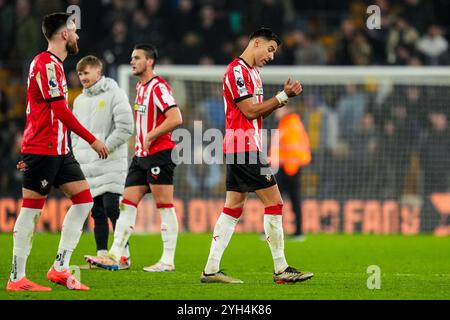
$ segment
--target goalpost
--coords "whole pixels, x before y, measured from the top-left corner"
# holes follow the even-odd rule
[[[303,94],[288,102],[300,115],[310,138],[313,160],[309,166],[302,168],[301,188],[304,232],[346,232],[415,234],[422,232],[433,232],[437,234],[450,234],[450,152],[450,67],[270,67],[261,68],[265,98],[270,97],[283,88],[284,81],[290,76],[303,84]],[[222,93],[222,80],[225,66],[157,66],[156,72],[165,78],[171,86],[184,118],[183,128],[194,131],[194,121],[201,121],[203,131],[210,128],[224,129],[224,109]],[[223,203],[225,192],[225,165],[183,164],[176,168],[175,189],[178,206],[183,213],[182,221],[185,230],[196,232],[208,231],[212,228]],[[262,218],[258,201],[249,199],[239,230],[245,232],[258,232],[262,230]],[[119,84],[128,94],[133,105],[137,79],[132,75],[130,66],[120,66],[119,71]],[[290,206],[287,202],[284,221],[287,234],[293,230],[293,218]],[[277,128],[276,118],[272,116],[264,120],[264,127],[268,129]],[[205,152],[200,148],[192,153]]]

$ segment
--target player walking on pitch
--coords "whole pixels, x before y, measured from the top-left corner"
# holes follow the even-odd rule
[[[201,275],[201,282],[206,283],[222,282],[227,283],[242,283],[242,281],[226,275],[220,269],[220,263],[222,255],[230,240],[241,215],[248,192],[255,192],[265,206],[264,219],[264,227],[266,238],[270,248],[274,262],[274,271],[273,280],[277,283],[292,283],[306,280],[311,278],[313,274],[309,272],[301,272],[288,265],[284,253],[284,238],[282,224],[282,214],[283,202],[275,178],[272,174],[262,151],[262,142],[261,138],[262,118],[268,116],[276,109],[284,106],[290,97],[294,97],[300,94],[302,90],[301,84],[297,81],[293,82],[289,78],[284,84],[284,90],[268,100],[263,101],[263,88],[258,68],[263,66],[273,59],[280,42],[279,38],[269,29],[263,27],[251,34],[249,44],[241,56],[228,65],[224,77],[223,84],[226,118],[226,133],[224,143],[224,151],[227,163],[226,196],[225,205],[214,229],[210,252],[205,268]]]
[[[43,32],[48,42],[48,50],[35,57],[30,66],[27,93],[27,119],[22,148],[23,160],[21,167],[23,173],[23,201],[21,210],[14,227],[14,240],[12,270],[6,289],[10,291],[51,291],[50,287],[41,286],[28,280],[25,273],[27,259],[31,250],[33,233],[46,199],[53,185],[72,199],[72,205],[68,211],[64,220],[56,259],[47,274],[47,279],[75,290],[89,290],[89,288],[75,279],[69,271],[70,258],[79,241],[84,223],[93,205],[91,192],[78,163],[69,151],[67,127],[89,143],[101,158],[107,158],[109,152],[105,144],[96,139],[91,133],[82,126],[68,108],[67,99],[67,85],[62,63],[68,54],[74,54],[78,52],[76,28],[74,21],[70,20],[70,15],[65,13],[54,13],[44,17],[42,25]]]
[[[124,193],[114,235],[114,243],[107,256],[84,256],[87,262],[107,270],[119,270],[127,266],[126,259],[122,253],[134,227],[137,213],[137,205],[146,193],[151,191],[161,217],[161,234],[163,242],[163,253],[161,258],[156,264],[144,268],[144,271],[153,272],[175,271],[174,259],[178,230],[178,224],[175,209],[173,203],[173,179],[175,164],[171,156],[172,150],[176,145],[171,136],[171,132],[182,123],[182,117],[172,93],[171,89],[165,80],[154,72],[154,67],[158,57],[156,49],[149,44],[135,45],[132,55],[131,64],[133,74],[139,78],[135,103],[136,140],[135,155],[130,166],[126,180]]]

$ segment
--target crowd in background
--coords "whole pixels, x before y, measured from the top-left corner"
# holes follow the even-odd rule
[[[105,74],[117,78],[117,66],[129,63],[131,51],[135,43],[148,42],[157,45],[160,55],[159,64],[225,65],[240,53],[246,45],[249,33],[260,26],[270,27],[282,37],[283,43],[273,65],[392,65],[397,66],[448,65],[450,61],[448,46],[450,32],[450,4],[443,0],[356,0],[352,1],[312,0],[297,1],[289,0],[215,0],[105,0],[99,1],[77,0],[0,0],[0,195],[20,195],[20,176],[14,168],[19,156],[25,116],[25,84],[30,61],[39,52],[46,49],[46,43],[40,31],[41,18],[48,12],[63,11],[70,5],[77,5],[81,7],[80,54],[66,59],[65,66],[70,90],[69,95],[71,102],[81,89],[74,67],[80,57],[94,53],[106,63]],[[316,93],[302,96],[299,108],[316,145],[316,159],[307,176],[309,186],[320,185],[325,197],[336,192],[367,190],[368,195],[380,185],[389,186],[387,195],[406,193],[404,181],[414,164],[415,154],[423,168],[437,168],[439,183],[444,184],[441,172],[448,169],[450,156],[447,121],[449,117],[445,92],[436,92],[436,88],[405,87],[393,88],[386,99],[376,99],[380,92],[352,85],[341,88],[318,88]],[[207,169],[193,168],[186,175],[193,184],[192,190],[211,190],[221,185],[223,177],[216,167]],[[193,117],[200,114],[211,118],[212,126],[219,127],[224,116],[208,109],[221,104],[220,97],[196,106],[191,106]],[[370,30],[366,27],[367,7],[373,3],[381,8],[381,29]],[[358,188],[353,177],[371,182],[372,189]],[[431,173],[426,175],[424,187],[438,184]],[[211,175],[210,179],[198,180],[202,175]],[[382,155],[386,161],[375,161]],[[438,105],[440,109],[427,107]],[[431,155],[439,154],[438,160]]]

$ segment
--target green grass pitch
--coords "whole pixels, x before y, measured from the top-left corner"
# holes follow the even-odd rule
[[[72,292],[61,286],[53,285],[44,278],[55,256],[60,234],[35,234],[32,252],[28,260],[27,276],[32,280],[52,287],[53,291],[49,293],[33,293],[25,292],[11,293],[4,290],[9,275],[12,249],[12,234],[0,234],[0,299],[71,299],[106,299],[209,300],[230,299],[273,300],[348,299],[450,299],[450,237],[441,238],[428,235],[413,236],[343,235],[308,235],[306,242],[285,241],[285,249],[288,262],[299,269],[314,272],[315,277],[308,281],[291,285],[277,285],[272,282],[272,261],[268,245],[255,234],[235,234],[222,259],[222,267],[231,275],[243,280],[244,284],[231,285],[223,284],[201,284],[199,277],[208,255],[211,238],[209,234],[180,234],[178,242],[175,272],[162,274],[146,273],[141,268],[157,261],[161,253],[162,243],[159,235],[133,235],[131,239],[132,268],[127,271],[81,270],[82,281],[92,289],[88,292]],[[93,234],[84,234],[73,256],[71,265],[84,264],[83,255],[96,253]],[[367,289],[367,267],[375,264],[381,269],[381,289],[372,290]]]

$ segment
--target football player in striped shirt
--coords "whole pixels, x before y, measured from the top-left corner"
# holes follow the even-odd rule
[[[79,241],[84,223],[93,205],[91,193],[79,164],[70,151],[68,143],[68,129],[87,141],[101,158],[106,158],[109,152],[105,144],[97,139],[79,123],[68,107],[67,87],[63,63],[68,54],[78,53],[76,26],[70,15],[65,13],[54,13],[44,17],[42,25],[43,32],[48,42],[48,50],[37,55],[31,63],[28,80],[26,113],[27,117],[22,148],[23,160],[20,167],[23,172],[23,204],[13,230],[14,240],[12,270],[6,289],[10,291],[51,291],[50,287],[41,286],[27,279],[25,272],[27,259],[31,250],[33,233],[48,194],[53,186],[58,188],[72,200],[72,204],[64,219],[56,260],[47,274],[47,279],[75,290],[90,290],[73,277],[69,269],[70,258]]]
[[[175,270],[174,258],[178,232],[178,223],[173,201],[173,194],[174,190],[173,181],[175,162],[172,158],[172,150],[176,145],[171,136],[171,132],[178,126],[182,124],[182,117],[169,85],[163,78],[155,73],[154,68],[158,55],[155,47],[147,44],[136,45],[132,53],[131,62],[133,74],[139,78],[136,89],[137,93],[134,107],[136,134],[135,155],[129,168],[122,200],[120,207],[120,215],[116,225],[113,245],[106,257],[84,256],[87,262],[107,270],[118,270],[126,268],[127,264],[126,258],[122,253],[135,225],[138,204],[147,192],[152,193],[161,217],[161,234],[163,242],[163,252],[159,261],[155,264],[144,268],[146,272],[166,272]]]
[[[228,65],[223,80],[223,90],[226,118],[226,132],[223,147],[227,165],[226,192],[225,205],[214,229],[210,252],[206,266],[201,275],[201,282],[206,283],[220,282],[227,283],[242,283],[242,281],[231,277],[223,273],[220,269],[220,261],[243,211],[243,207],[249,192],[255,192],[265,206],[264,219],[264,231],[274,260],[274,271],[273,280],[277,283],[295,282],[307,280],[314,275],[309,272],[301,272],[288,265],[284,253],[284,239],[282,223],[282,214],[283,202],[275,178],[272,173],[265,155],[262,151],[262,119],[270,115],[273,111],[286,105],[288,99],[299,95],[303,89],[298,81],[291,82],[289,78],[284,84],[284,90],[267,100],[263,100],[263,87],[258,68],[263,66],[273,60],[278,47],[281,43],[280,39],[268,28],[261,28],[250,35],[250,40],[248,46],[242,54]]]

